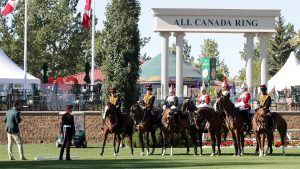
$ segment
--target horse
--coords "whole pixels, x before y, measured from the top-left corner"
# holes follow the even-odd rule
[[[229,95],[225,96],[221,95],[221,97],[217,100],[216,104],[217,108],[224,111],[226,116],[226,123],[227,127],[230,131],[231,132],[234,143],[235,152],[234,155],[236,156],[240,156],[244,154],[244,133],[243,135],[244,129],[244,123],[246,122],[245,117],[242,113],[239,112],[239,111],[230,100],[229,97]]]
[[[105,107],[105,118],[103,126],[104,136],[102,150],[100,154],[102,156],[104,152],[104,149],[106,142],[108,134],[111,133],[113,138],[114,157],[115,156],[117,156],[119,152],[120,143],[122,139],[121,138],[121,134],[123,135],[127,135],[129,138],[129,142],[131,149],[131,153],[133,156],[133,147],[132,143],[133,129],[133,121],[131,117],[128,114],[124,113],[117,113],[117,110],[115,106],[109,102],[108,102]],[[118,143],[116,146],[116,139],[118,139]]]
[[[191,98],[191,97],[187,99],[184,99],[182,106],[182,110],[183,114],[188,115],[188,116],[190,120],[190,124],[189,131],[193,145],[194,145],[194,156],[197,155],[197,135],[198,135],[200,142],[199,141],[200,147],[200,154],[201,156],[203,152],[202,147],[202,134],[204,133],[205,127],[205,122],[201,122],[203,123],[197,127],[195,124],[194,120],[193,122],[194,117],[194,113],[197,109],[196,105],[195,104]]]
[[[131,106],[130,112],[130,116],[131,116],[134,122],[134,126],[135,126],[138,132],[140,144],[142,149],[142,151],[140,155],[143,156],[144,154],[144,147],[143,134],[146,133],[146,142],[147,152],[146,156],[151,155],[153,155],[155,150],[156,144],[156,138],[155,133],[156,129],[155,125],[159,125],[156,122],[158,118],[158,114],[156,119],[153,119],[152,115],[150,113],[146,113],[141,107],[139,104],[133,104],[135,105]],[[151,153],[149,155],[149,133],[151,133],[152,141],[153,142],[152,149]]]
[[[203,107],[204,108],[199,108],[194,114],[194,121],[197,128],[200,128],[203,121],[207,121],[209,123],[209,127],[208,128],[210,133],[212,144],[212,152],[211,156],[217,155],[221,155],[220,145],[221,143],[221,136],[223,120],[222,115],[216,112],[213,108]],[[202,155],[202,136],[200,136],[200,146],[201,154],[199,155]],[[215,148],[216,144],[218,149],[217,153],[215,152]]]
[[[266,114],[263,109],[259,109],[255,114],[253,119],[252,122],[252,127],[255,134],[257,140],[257,144],[259,147],[260,153],[259,157],[263,156],[264,152],[265,138],[268,136],[266,135],[270,136],[270,130],[268,130],[268,118]],[[269,142],[273,142],[270,140],[270,137],[268,137],[268,138]],[[261,140],[261,136],[262,134],[262,138]]]
[[[170,137],[170,145],[171,147],[170,152],[170,156],[173,156],[173,145],[175,128],[175,124],[176,124],[175,120],[174,115],[179,112],[175,112],[169,108],[167,108],[163,111],[161,121],[162,125],[161,129],[162,131],[162,135],[163,145],[162,152],[162,156],[164,156],[166,152],[166,145],[167,133],[169,133]],[[186,154],[190,153],[189,152],[189,146],[188,139],[186,133],[186,132],[190,126],[189,120],[187,119],[180,119],[179,122],[179,126],[181,129],[181,134],[183,138],[185,141],[185,146],[187,147],[187,151]]]
[[[272,128],[266,128],[267,131],[266,131],[268,143],[267,148],[265,153],[260,151],[260,156],[262,156],[262,154],[267,155],[268,151],[269,149],[270,151],[270,155],[273,153],[272,144],[274,140],[273,132],[274,132],[276,128],[280,135],[282,148],[282,154],[285,155],[285,143],[287,132],[287,124],[284,118],[279,114],[275,112],[271,112],[272,116],[273,124]],[[256,125],[257,126],[253,126],[253,130],[256,134],[256,130],[261,129],[261,127],[259,127],[259,120],[262,121],[265,116],[266,115],[262,115],[263,116],[259,118],[255,116],[257,115],[256,114],[260,115],[261,114],[263,114],[263,109],[259,109],[256,113],[254,117],[252,123],[252,125]],[[255,153],[257,154],[259,149],[264,148],[264,146],[259,146],[259,144],[257,144]],[[256,121],[255,119],[256,118]]]

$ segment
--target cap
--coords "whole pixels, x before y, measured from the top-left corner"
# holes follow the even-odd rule
[[[266,91],[267,89],[267,88],[265,84],[261,84],[263,85],[260,85],[260,90],[262,91]]]
[[[145,86],[148,91],[152,91],[152,84],[146,84]]]
[[[112,93],[116,92],[116,90],[112,85],[109,89],[109,92]]]

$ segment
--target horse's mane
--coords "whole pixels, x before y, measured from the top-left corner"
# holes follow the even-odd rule
[[[182,104],[182,109],[181,107],[182,111],[181,109],[182,113],[184,110],[188,105],[187,105],[190,101],[190,104],[194,107],[191,107],[192,110],[190,111],[195,111],[197,109],[193,101],[190,97],[185,97]]]
[[[141,112],[142,110],[141,106],[137,103],[133,105],[132,104],[131,111],[136,111]]]

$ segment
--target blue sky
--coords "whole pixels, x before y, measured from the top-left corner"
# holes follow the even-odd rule
[[[139,23],[141,35],[141,37],[151,37],[151,41],[141,50],[142,54],[146,53],[151,56],[156,56],[161,50],[161,40],[159,34],[153,32],[154,24],[154,19],[150,12],[151,8],[210,8],[241,9],[280,9],[282,14],[287,22],[293,23],[297,32],[300,28],[300,14],[299,9],[300,5],[300,1],[296,0],[220,0],[157,0],[140,0],[142,10]],[[211,34],[189,33],[185,36],[192,48],[191,54],[196,58],[198,58],[201,52],[201,46],[205,38],[213,38],[218,44],[221,59],[224,59],[226,64],[229,66],[230,73],[230,77],[236,76],[241,68],[245,67],[245,63],[240,58],[239,51],[241,51],[245,42],[244,34]],[[99,21],[96,29],[103,29],[103,22],[105,19],[105,7],[110,0],[96,0],[96,15]],[[85,0],[79,0],[78,10],[83,11]],[[170,37],[170,45],[175,42],[175,37]]]

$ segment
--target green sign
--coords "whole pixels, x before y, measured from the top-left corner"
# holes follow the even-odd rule
[[[216,58],[210,58],[206,57],[201,59],[201,68],[202,76],[202,80],[215,80],[216,78]]]

